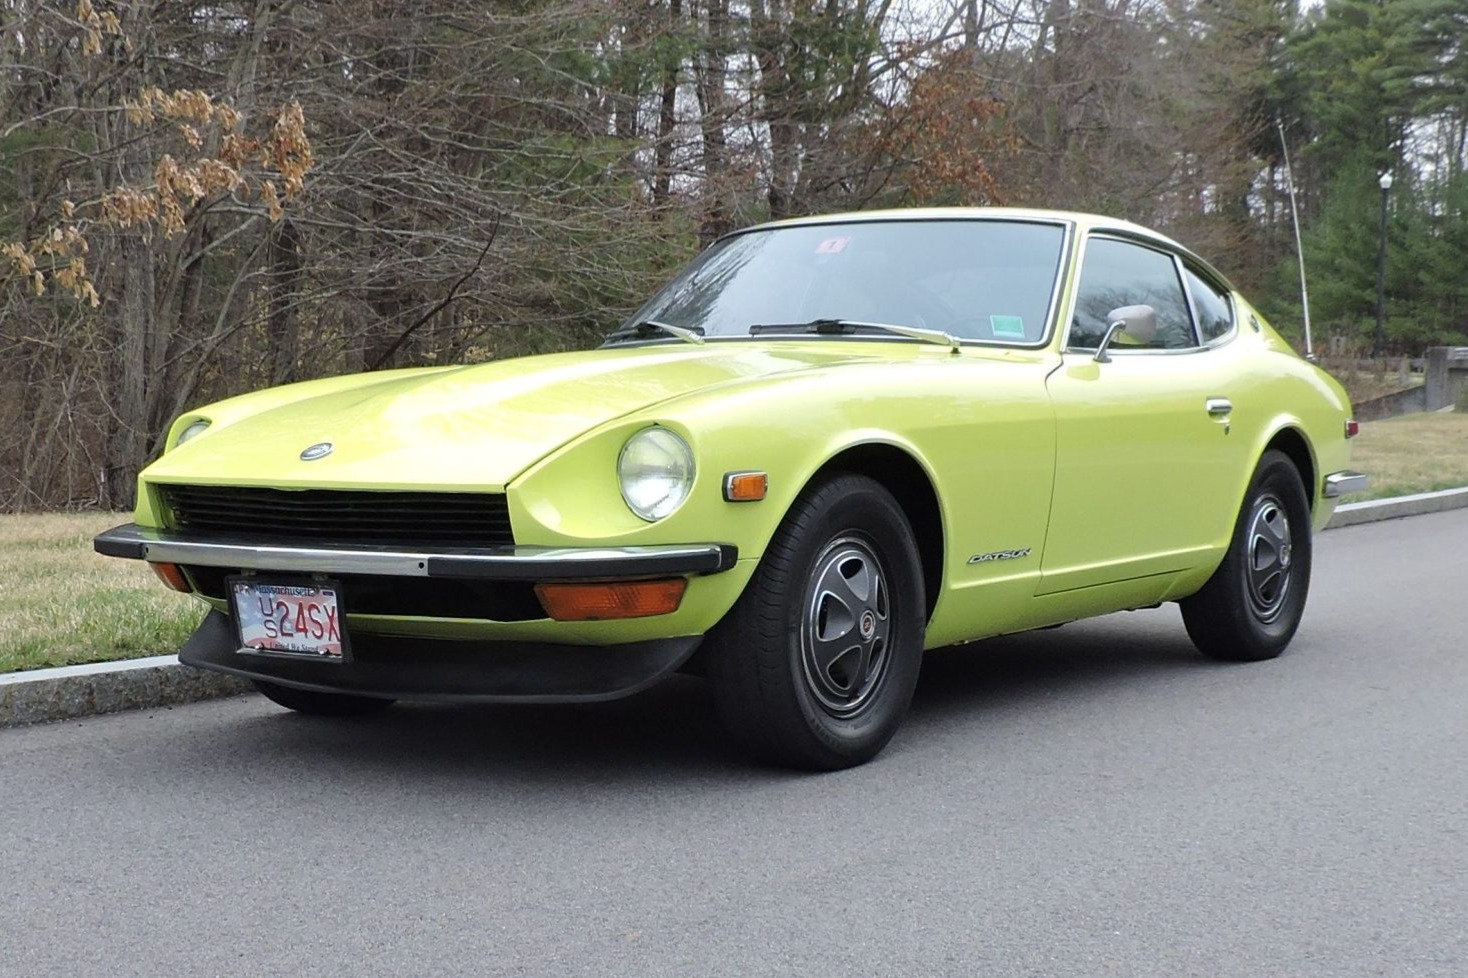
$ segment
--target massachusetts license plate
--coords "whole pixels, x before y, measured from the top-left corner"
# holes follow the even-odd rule
[[[345,658],[347,645],[342,624],[339,587],[334,582],[266,583],[249,578],[231,578],[229,582],[231,603],[242,650],[341,661]]]

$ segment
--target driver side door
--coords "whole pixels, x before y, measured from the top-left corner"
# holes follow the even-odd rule
[[[1233,524],[1239,471],[1245,464],[1249,440],[1233,432],[1233,408],[1238,392],[1230,354],[1200,338],[1180,256],[1151,244],[1094,233],[1086,242],[1062,364],[1046,378],[1056,422],[1056,476],[1038,594],[1055,594],[1099,585],[1132,582],[1129,593],[1158,601],[1174,578],[1214,554]],[[1096,351],[1113,309],[1147,305],[1156,311],[1157,335],[1129,345],[1125,334],[1109,348],[1109,362],[1097,362]]]

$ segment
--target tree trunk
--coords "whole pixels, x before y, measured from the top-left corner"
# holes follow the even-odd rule
[[[269,256],[270,278],[267,328],[272,360],[270,383],[277,386],[297,379],[296,368],[299,352],[299,318],[296,311],[303,272],[300,234],[294,222],[286,218],[273,230],[270,237]]]
[[[705,202],[700,220],[699,241],[703,247],[732,229],[731,209],[728,203],[731,188],[726,185],[728,152],[727,143],[727,86],[728,0],[708,0],[706,40],[700,61],[697,91],[701,114],[700,125],[704,182],[702,194]]]
[[[661,205],[667,202],[671,186],[671,164],[674,136],[676,99],[680,66],[676,56],[665,54],[662,69],[662,83],[659,110],[659,122],[656,142],[654,147],[655,163],[653,198],[655,205]],[[682,10],[682,0],[670,0],[668,34],[679,33]]]

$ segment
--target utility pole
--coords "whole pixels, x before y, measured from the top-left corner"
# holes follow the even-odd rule
[[[1393,184],[1393,178],[1391,172],[1384,172],[1378,181],[1381,192],[1381,203],[1379,243],[1377,262],[1376,326],[1372,354],[1373,358],[1379,358],[1382,354],[1385,341],[1384,328],[1385,319],[1384,304],[1384,293],[1388,223],[1388,199],[1389,191]]]

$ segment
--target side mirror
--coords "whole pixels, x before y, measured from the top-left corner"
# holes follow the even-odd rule
[[[1113,342],[1121,342],[1127,345],[1148,345],[1154,340],[1157,332],[1156,310],[1148,305],[1131,305],[1114,309],[1107,314],[1108,329],[1097,349],[1094,360],[1100,363],[1111,362],[1107,351]]]

